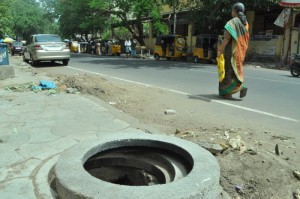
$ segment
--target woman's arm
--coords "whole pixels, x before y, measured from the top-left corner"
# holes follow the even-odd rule
[[[230,41],[231,37],[230,33],[227,31],[226,30],[224,39],[222,43],[222,44],[218,46],[218,56],[222,54],[223,53],[224,53],[225,48]]]

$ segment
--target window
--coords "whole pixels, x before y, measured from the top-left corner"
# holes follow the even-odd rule
[[[16,46],[14,47],[18,46],[22,46],[24,45],[20,42],[15,42],[11,44],[13,45],[11,46]]]
[[[61,42],[61,38],[59,36],[55,35],[38,35],[35,37],[35,41],[38,42]]]

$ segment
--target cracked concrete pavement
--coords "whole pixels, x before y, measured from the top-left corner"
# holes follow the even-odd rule
[[[50,178],[49,173],[61,153],[73,145],[84,140],[96,138],[106,134],[125,132],[137,132],[142,133],[143,131],[133,127],[121,118],[128,118],[120,113],[116,114],[118,111],[98,99],[78,94],[68,94],[62,93],[49,95],[46,90],[34,94],[32,91],[22,92],[7,91],[4,88],[9,85],[13,85],[50,79],[44,74],[37,74],[26,64],[22,63],[20,58],[13,58],[10,63],[14,66],[16,77],[14,78],[0,81],[0,149],[1,153],[0,158],[0,198],[4,199],[19,198],[17,199],[40,198],[54,198],[55,193],[51,193],[49,182]]]

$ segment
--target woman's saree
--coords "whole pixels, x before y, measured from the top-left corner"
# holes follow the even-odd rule
[[[247,50],[248,46],[249,37],[248,28],[248,22],[245,26],[238,17],[232,19],[225,25],[225,29],[229,32],[231,36],[231,40],[227,45],[224,52],[225,64],[225,78],[219,84],[219,93],[221,96],[234,94],[242,89],[243,87],[244,80],[243,65]]]

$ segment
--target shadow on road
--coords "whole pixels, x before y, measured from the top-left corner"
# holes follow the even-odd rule
[[[120,57],[108,56],[104,56],[82,55],[73,55],[71,56],[79,62],[85,64],[106,65],[113,66],[115,70],[116,69],[125,69],[127,68],[132,69],[153,68],[162,70],[171,69],[204,69],[212,67],[214,65],[204,64],[206,65],[192,63],[176,61],[159,60],[161,61],[151,60],[139,59]],[[84,57],[85,58],[94,58],[90,60],[85,59],[83,60],[79,60]]]
[[[242,101],[242,99],[233,98],[229,99],[227,99],[223,98],[216,94],[210,94],[206,95],[189,95],[188,98],[190,99],[201,100],[207,102],[211,102],[213,100],[224,101],[222,100],[227,101]]]
[[[64,65],[60,62],[41,62],[37,65],[39,66],[32,66],[35,68],[40,68],[55,67],[63,67]]]
[[[300,77],[295,77],[291,75],[280,75],[284,77],[294,78],[298,78]]]
[[[188,98],[190,99],[201,100],[207,102],[211,102],[213,100],[220,99],[218,95],[214,94],[204,95],[199,94],[201,95],[189,95]]]

